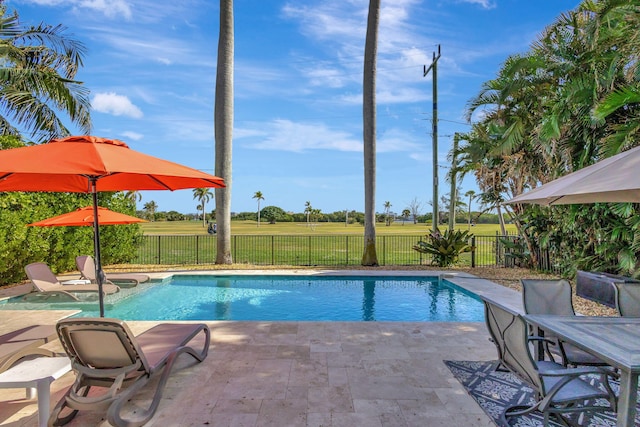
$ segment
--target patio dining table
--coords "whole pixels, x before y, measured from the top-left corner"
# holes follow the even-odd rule
[[[620,373],[620,389],[618,402],[617,427],[628,427],[635,426],[636,404],[638,393],[638,379],[640,372],[640,318],[618,317],[586,316],[525,315],[524,319],[532,325],[557,336],[604,360],[612,366],[618,368]]]

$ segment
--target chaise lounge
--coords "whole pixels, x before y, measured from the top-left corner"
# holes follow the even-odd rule
[[[32,325],[0,336],[0,373],[5,371],[10,368],[16,363],[25,357],[38,356],[55,356],[55,352],[39,347],[57,338],[55,327],[52,325]]]
[[[25,268],[25,272],[32,283],[36,292],[43,294],[64,295],[73,300],[79,299],[71,293],[74,292],[98,292],[98,286],[95,284],[64,284],[60,282],[56,276],[46,264],[41,262],[28,264]],[[103,294],[112,294],[117,292],[121,289],[113,284],[103,284]]]
[[[210,342],[210,332],[207,325],[188,323],[172,324],[168,323],[160,324],[135,337],[126,324],[121,320],[104,318],[78,318],[60,320],[57,325],[58,334],[64,349],[72,361],[72,368],[77,374],[76,381],[55,407],[49,419],[49,425],[57,426],[66,424],[81,410],[107,410],[107,419],[111,425],[132,427],[144,425],[152,418],[158,407],[167,381],[175,361],[180,354],[187,353],[200,362],[206,358]],[[153,398],[148,408],[126,418],[122,416],[123,406],[131,399],[160,371],[161,375],[156,385]],[[202,351],[197,351],[188,344],[201,333],[205,336]],[[91,387],[100,387],[105,393],[89,394]]]
[[[146,282],[150,280],[150,276],[144,274],[124,273],[109,273],[107,276],[105,272],[107,283],[112,283],[124,287],[131,287],[136,286],[140,283]],[[81,274],[80,278],[90,280],[91,283],[96,283],[96,269],[93,257],[84,255],[76,257],[76,265]]]

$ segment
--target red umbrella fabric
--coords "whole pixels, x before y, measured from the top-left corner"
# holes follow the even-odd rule
[[[92,193],[94,214],[94,245],[96,265],[96,275],[99,289],[100,315],[104,317],[104,306],[102,288],[105,279],[102,270],[99,239],[99,219],[97,201],[97,191],[174,190],[192,188],[225,187],[224,179],[176,163],[164,160],[132,150],[123,142],[119,140],[90,136],[71,136],[65,138],[53,139],[49,143],[5,150],[0,150],[0,191],[63,192]]]
[[[92,206],[77,209],[77,210],[29,224],[27,226],[40,226],[44,227],[63,226],[94,226],[94,215]],[[98,207],[98,221],[100,225],[112,225],[129,224],[147,222],[146,220],[113,211],[103,207]]]
[[[164,160],[132,150],[122,141],[91,136],[74,136],[65,138],[51,140],[49,143],[13,149],[2,150],[0,157],[0,191],[43,191],[92,193],[91,182],[95,181],[95,191],[154,190],[174,190],[192,188],[224,187],[224,179],[176,163]]]

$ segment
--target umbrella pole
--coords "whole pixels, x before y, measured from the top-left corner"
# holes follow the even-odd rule
[[[96,182],[96,178],[91,178],[91,190],[93,203],[94,225],[93,223],[94,233],[94,252],[96,275],[96,279],[98,286],[99,299],[100,317],[104,317],[104,306],[103,283],[103,274],[102,270],[100,249],[99,232],[98,207],[97,197]]]

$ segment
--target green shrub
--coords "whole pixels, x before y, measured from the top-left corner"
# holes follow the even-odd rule
[[[454,264],[458,261],[460,254],[474,250],[475,248],[469,244],[469,240],[474,236],[467,231],[458,230],[452,231],[446,230],[443,235],[437,230],[427,235],[427,241],[420,241],[412,248],[421,253],[430,254],[432,257],[432,264],[442,267],[446,267]]]

